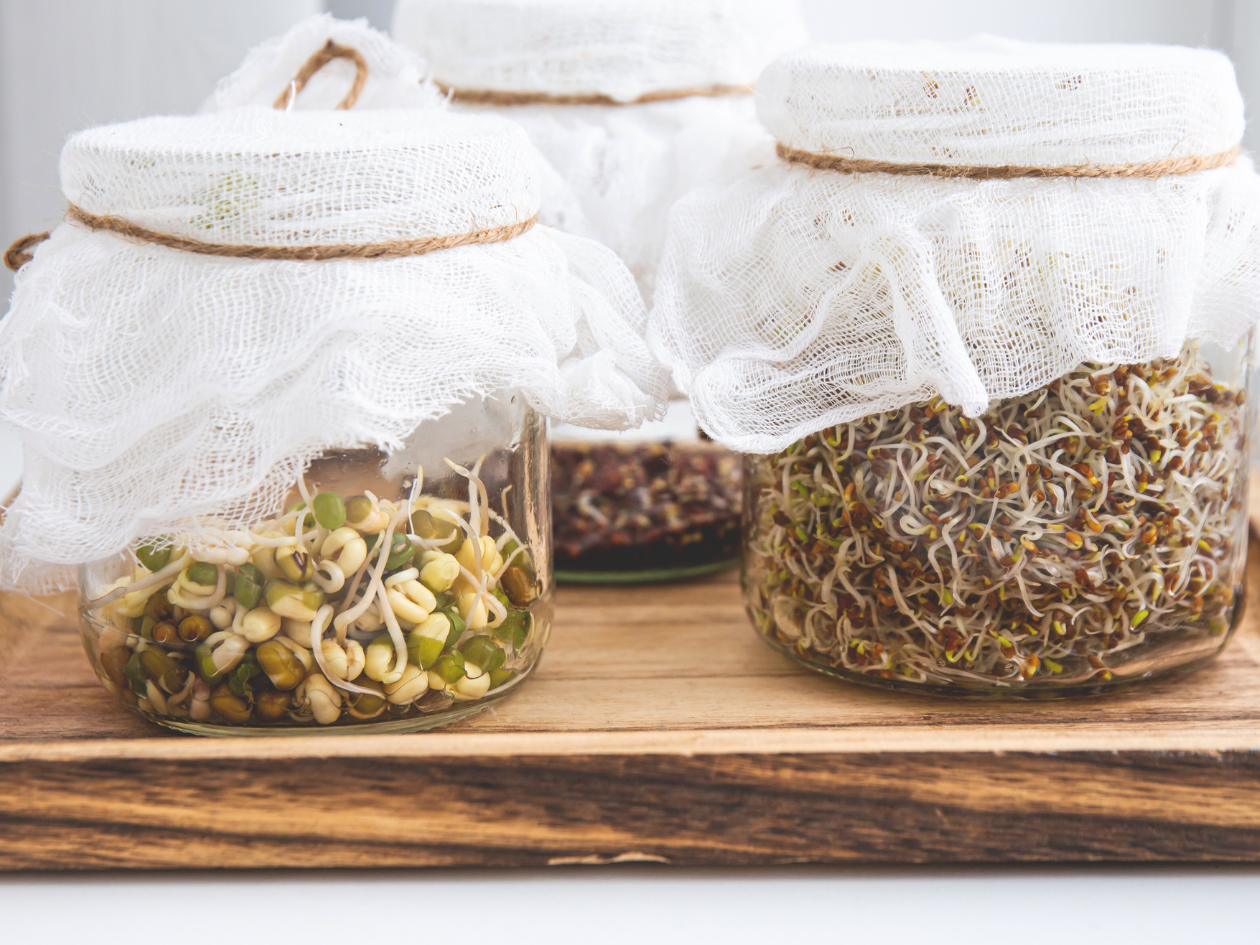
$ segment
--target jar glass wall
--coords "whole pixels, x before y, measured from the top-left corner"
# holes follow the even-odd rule
[[[399,450],[351,449],[328,451],[313,462],[277,514],[200,552],[152,538],[135,549],[80,569],[80,611],[83,644],[104,687],[150,721],[202,735],[422,731],[472,714],[510,693],[536,665],[549,636],[552,617],[546,425],[516,394],[508,393],[458,406],[440,419],[422,423]]]
[[[779,454],[746,457],[743,586],[747,610],[758,632],[772,645],[821,672],[864,683],[935,694],[1041,698],[1100,691],[1195,668],[1221,652],[1241,615],[1247,545],[1247,496],[1250,340],[1235,352],[1189,343],[1178,358],[1130,366],[1086,364],[1040,390],[996,404],[975,420],[937,399],[870,416],[811,435]]]
[[[702,437],[687,400],[673,400],[664,420],[622,433],[590,430],[563,425],[553,425],[551,474],[556,577],[562,583],[644,583],[687,579],[733,567],[739,560],[741,465],[737,455]]]

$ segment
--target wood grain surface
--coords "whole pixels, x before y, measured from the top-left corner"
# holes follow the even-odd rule
[[[563,588],[551,644],[535,677],[514,696],[481,715],[433,733],[401,736],[323,735],[299,738],[199,739],[166,732],[129,714],[100,688],[80,647],[72,596],[37,601],[0,595],[0,869],[529,865],[588,863],[764,864],[797,862],[1260,861],[1260,619],[1253,608],[1224,656],[1198,673],[1107,697],[1052,703],[954,701],[907,696],[843,684],[800,668],[757,640],[742,610],[735,574],[689,584],[640,588]],[[1260,589],[1260,548],[1253,541],[1248,586]]]

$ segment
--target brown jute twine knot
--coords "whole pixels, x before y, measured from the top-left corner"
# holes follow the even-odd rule
[[[341,58],[348,60],[355,66],[356,74],[351,88],[335,108],[342,110],[348,110],[356,103],[365,85],[369,70],[365,59],[357,49],[340,45],[329,39],[324,46],[309,57],[273,104],[274,109],[285,109],[313,76],[334,59]]]
[[[1182,175],[1234,165],[1241,152],[1239,146],[1212,155],[1198,155],[1130,164],[1086,164],[1061,166],[908,164],[838,156],[792,148],[780,142],[775,145],[779,157],[789,162],[841,173],[874,173],[905,176],[924,176],[981,180],[1006,180],[1032,178],[1129,178],[1152,179],[1172,175]]]
[[[537,215],[517,223],[456,234],[368,244],[345,244],[290,246],[271,246],[206,242],[149,229],[117,216],[95,214],[71,203],[66,217],[95,231],[109,231],[129,240],[151,243],[186,252],[213,256],[264,260],[319,261],[342,259],[388,259],[422,255],[430,252],[467,245],[505,241],[527,232],[537,223]],[[368,75],[368,65],[358,50],[329,41],[306,61],[274,104],[277,109],[287,108],[295,95],[301,91],[312,76],[335,58],[346,58],[355,64],[356,76],[352,87],[336,108],[348,109],[354,105],[362,91]],[[3,257],[5,264],[15,272],[32,259],[32,249],[51,235],[47,232],[24,236],[13,243]]]
[[[754,88],[750,85],[716,85],[649,92],[631,100],[619,100],[602,93],[577,94],[469,89],[459,89],[434,80],[439,89],[459,103],[504,106],[539,104],[566,105],[603,105],[620,106],[681,99],[696,96],[719,97],[751,94]]]

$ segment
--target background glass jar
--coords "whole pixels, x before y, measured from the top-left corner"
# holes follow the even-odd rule
[[[940,695],[1044,697],[1097,692],[1198,667],[1221,652],[1241,615],[1247,545],[1246,495],[1249,473],[1247,384],[1251,337],[1234,352],[1189,342],[1178,358],[1129,366],[1085,364],[1046,387],[995,405],[975,421],[938,399],[871,416],[814,434],[777,455],[746,457],[743,583],[746,605],[756,628],[772,645],[815,669],[853,681]]]
[[[470,402],[416,428],[400,450],[352,449],[329,451],[312,463],[281,509],[245,532],[227,533],[214,549],[189,551],[172,540],[151,539],[135,549],[80,569],[80,611],[83,644],[104,687],[141,716],[166,726],[205,735],[423,730],[471,715],[512,691],[536,665],[549,636],[552,616],[545,423],[515,394]]]
[[[692,578],[733,567],[739,560],[741,466],[737,455],[702,437],[687,399],[672,400],[664,419],[621,434],[553,424],[551,473],[556,577],[562,583],[647,583]]]

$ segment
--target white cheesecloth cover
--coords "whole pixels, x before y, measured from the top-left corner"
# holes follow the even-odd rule
[[[203,105],[202,112],[246,105],[271,106],[310,56],[330,41],[358,51],[368,66],[367,79],[353,107],[356,111],[380,108],[443,108],[446,95],[427,79],[425,62],[416,52],[392,41],[388,36],[370,27],[365,19],[344,22],[324,13],[303,18],[282,36],[264,42],[253,48],[236,71],[219,81],[213,94]],[[342,99],[355,79],[355,66],[347,59],[334,59],[313,75],[290,107],[297,109],[334,109]]]
[[[820,429],[939,395],[975,417],[995,400],[1026,394],[1087,361],[1132,363],[1177,355],[1188,337],[1234,345],[1255,322],[1260,306],[1260,182],[1248,158],[1229,167],[1153,178],[978,179],[840,172],[780,161],[729,183],[697,190],[673,209],[648,335],[709,434],[731,449],[768,454]],[[810,46],[777,59],[757,80],[759,116],[781,144],[817,154],[902,164],[1062,166],[1147,163],[1226,152],[1240,143],[1245,118],[1231,63],[1221,53],[1177,47],[1040,45],[981,38],[957,44]]]
[[[25,461],[23,487],[0,528],[0,584],[38,591],[71,583],[73,565],[114,554],[141,535],[176,534],[196,545],[214,528],[242,528],[275,508],[306,463],[324,449],[366,444],[395,449],[417,425],[470,398],[516,388],[541,413],[583,425],[626,427],[659,414],[665,379],[642,338],[646,316],[631,276],[608,248],[538,226],[512,239],[389,259],[302,261],[219,257],[174,249],[68,223],[59,227],[18,274],[10,312],[0,327],[0,419],[20,431]],[[537,159],[524,133],[510,122],[437,110],[307,111],[238,108],[201,116],[153,118],[85,131],[70,139],[61,158],[61,187],[70,203],[94,215],[114,215],[150,230],[205,242],[256,246],[361,245],[466,233],[528,221],[538,210]]]
[[[773,143],[756,119],[752,94],[689,95],[656,101],[635,102],[643,97],[722,88],[743,90],[775,56],[805,41],[805,32],[794,0],[398,0],[393,37],[424,55],[431,77],[453,91],[456,107],[497,113],[521,123],[549,164],[544,176],[541,220],[569,232],[596,239],[615,250],[632,270],[646,299],[650,300],[669,207],[691,188],[773,160]],[[603,97],[619,104],[463,104],[460,92],[536,93],[547,96]]]

